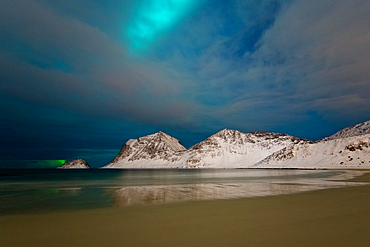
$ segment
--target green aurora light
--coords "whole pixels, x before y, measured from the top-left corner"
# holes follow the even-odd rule
[[[157,40],[159,35],[169,31],[173,27],[202,1],[196,0],[150,0],[140,1],[135,12],[135,15],[128,24],[126,28],[126,34],[131,46],[131,51],[142,51],[148,49],[150,45],[155,43]]]
[[[0,169],[4,168],[7,169],[13,169],[11,168],[18,169],[20,168],[25,169],[53,169],[61,166],[65,164],[67,160],[0,160]]]
[[[66,164],[66,160],[36,160],[38,161],[34,161],[28,166],[31,168],[54,168],[62,166],[65,162]]]

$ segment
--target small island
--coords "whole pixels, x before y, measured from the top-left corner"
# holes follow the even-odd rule
[[[90,167],[87,162],[83,159],[76,159],[78,160],[67,161],[63,166],[59,167],[56,168],[58,169],[90,169]]]

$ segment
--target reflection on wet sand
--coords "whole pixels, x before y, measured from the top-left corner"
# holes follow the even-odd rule
[[[163,203],[170,203],[184,201],[223,199],[239,198],[276,195],[289,194],[313,190],[351,186],[362,185],[363,183],[346,182],[342,180],[353,178],[360,175],[364,172],[358,171],[347,171],[347,172],[334,176],[326,178],[300,178],[292,180],[277,178],[256,181],[240,182],[208,183],[185,184],[167,185],[154,185],[130,186],[119,189],[114,193],[115,203],[116,206],[140,205],[145,205]]]

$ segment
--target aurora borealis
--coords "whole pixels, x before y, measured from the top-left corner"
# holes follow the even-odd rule
[[[299,137],[315,140],[328,136],[342,128],[370,119],[370,14],[370,2],[361,0],[346,1],[328,0],[201,0],[127,0],[123,1],[77,0],[72,1],[24,0],[2,0],[0,5],[0,166],[8,167],[23,161],[68,160],[83,158],[93,167],[103,166],[113,159],[127,140],[162,131],[180,140],[187,148],[224,128],[235,129],[243,132],[260,131],[282,132]]]
[[[63,165],[66,161],[67,160],[38,160],[33,162],[33,167],[31,165],[31,168],[53,168],[59,167]],[[32,163],[31,161],[30,163]]]
[[[2,160],[1,162],[2,168],[20,168],[39,169],[55,169],[53,168],[61,167],[67,161],[65,160]]]
[[[138,1],[138,3],[134,10],[134,15],[125,28],[125,33],[129,42],[129,48],[132,52],[136,52],[148,49],[150,45],[156,42],[162,34],[169,32],[177,25],[179,21],[191,12],[202,1],[190,0],[151,0],[149,1]]]

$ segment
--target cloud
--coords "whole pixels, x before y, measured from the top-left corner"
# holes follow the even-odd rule
[[[171,122],[175,117],[181,126],[191,121],[185,117],[191,113],[196,106],[192,103],[181,98],[181,84],[176,77],[161,64],[144,58],[131,57],[127,54],[124,46],[99,29],[71,16],[58,13],[45,4],[34,1],[5,1],[1,15],[1,24],[11,38],[26,44],[32,52],[32,59],[25,58],[24,53],[2,51],[2,58],[3,69],[1,77],[3,82],[0,86],[3,91],[14,96],[33,102],[67,109],[89,115],[104,116],[109,118],[128,119],[137,119],[155,124]],[[55,59],[61,60],[71,68],[67,71],[52,64]],[[38,60],[49,61],[48,66]]]
[[[318,99],[342,97],[348,95],[357,95],[365,100],[370,98],[362,93],[370,88],[370,74],[368,69],[370,51],[369,47],[370,41],[368,30],[370,20],[367,16],[370,4],[364,1],[353,1],[349,2],[327,1],[323,2],[319,1],[296,1],[284,10],[271,29],[266,32],[265,36],[261,39],[259,50],[253,55],[269,75],[271,70],[275,71],[277,83],[291,82],[286,86],[295,88],[295,95],[303,101],[310,102]],[[351,102],[347,102],[348,107],[352,108]],[[346,104],[342,104],[344,110],[346,110]]]
[[[137,54],[131,52],[125,31],[136,19],[138,1],[109,2],[105,1],[74,2],[37,0],[3,0],[0,5],[0,87],[1,111],[7,113],[0,116],[3,125],[2,136],[15,147],[20,146],[24,138],[35,139],[37,135],[44,136],[35,141],[40,148],[55,138],[58,142],[57,148],[65,149],[75,138],[82,138],[74,145],[77,150],[102,145],[108,150],[114,149],[111,143],[120,146],[127,139],[160,130],[168,132],[190,145],[223,128],[234,128],[245,132],[253,130],[282,131],[308,138],[320,137],[325,131],[367,120],[369,114],[370,68],[369,2],[360,0],[348,1],[263,0],[225,1],[208,0],[189,11],[165,31],[161,30],[149,49]],[[26,132],[28,126],[32,126],[34,134]],[[31,147],[33,142],[29,140],[25,146]],[[94,136],[101,141],[93,142]]]
[[[340,2],[336,1],[282,1],[279,9],[273,19],[265,20],[265,24],[258,24],[267,27],[261,34],[253,50],[246,49],[242,59],[228,54],[229,50],[236,50],[226,46],[236,36],[224,37],[216,37],[215,41],[201,55],[198,60],[199,76],[208,83],[208,91],[201,91],[199,98],[211,97],[220,102],[220,109],[213,112],[215,119],[220,112],[231,122],[235,119],[252,121],[274,119],[265,125],[275,126],[286,123],[290,118],[296,122],[307,120],[311,111],[327,116],[328,120],[343,121],[350,116],[346,112],[351,111],[351,116],[368,116],[370,112],[369,106],[370,76],[369,67],[370,39],[368,28],[370,24],[370,19],[367,14],[370,9],[370,3],[363,1]],[[236,46],[243,46],[243,43],[231,43]]]

